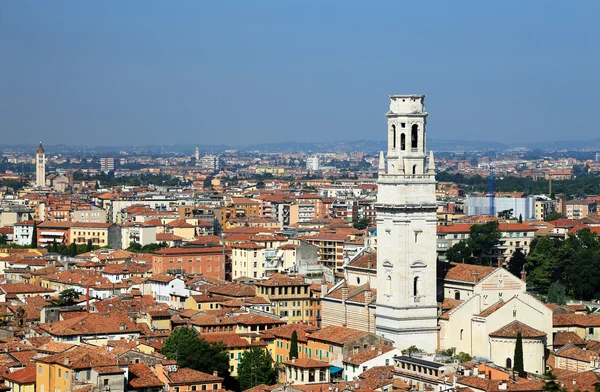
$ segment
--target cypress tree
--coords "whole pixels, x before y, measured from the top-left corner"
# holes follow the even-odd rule
[[[513,370],[518,372],[519,377],[526,377],[526,374],[524,370],[523,355],[523,349],[522,336],[521,332],[518,332],[516,342],[514,357],[514,361]]]
[[[30,248],[37,248],[37,227],[35,223],[34,222],[32,233]]]
[[[86,252],[89,252],[93,250],[92,240],[90,239],[88,239],[86,247]]]
[[[68,250],[68,255],[72,257],[76,256],[78,252],[77,251],[77,246],[75,242],[72,242],[69,247]]]
[[[290,359],[294,358],[298,359],[298,346],[297,333],[295,329],[292,333],[290,346],[289,357]]]

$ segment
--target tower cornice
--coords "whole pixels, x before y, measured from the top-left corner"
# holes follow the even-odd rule
[[[428,116],[428,113],[426,112],[403,113],[397,113],[390,111],[386,113],[387,118],[402,117],[409,117],[420,118],[424,118]]]

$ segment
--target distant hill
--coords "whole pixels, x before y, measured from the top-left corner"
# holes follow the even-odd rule
[[[281,152],[291,153],[295,152],[312,153],[360,151],[371,154],[387,150],[387,142],[383,140],[355,140],[353,141],[310,142],[289,142],[263,143],[240,147],[236,147],[224,145],[182,144],[110,146],[94,146],[43,145],[48,153],[72,153],[90,156],[114,155],[122,151],[138,154],[159,155],[171,153],[189,155],[193,154],[197,145],[202,154],[219,154],[229,149],[247,152],[257,151],[270,153]],[[573,141],[547,141],[528,143],[509,143],[457,140],[429,139],[427,149],[442,152],[475,151],[496,150],[500,151],[516,147],[521,147],[530,149],[553,150],[600,150],[600,137],[591,140]],[[25,152],[34,153],[38,144],[0,145],[0,151]]]

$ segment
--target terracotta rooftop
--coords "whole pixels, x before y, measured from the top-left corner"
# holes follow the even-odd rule
[[[554,346],[563,346],[568,344],[579,345],[584,345],[586,341],[574,332],[558,332],[554,334],[554,343],[553,341]]]
[[[351,340],[356,339],[367,334],[367,332],[349,328],[345,327],[333,326],[328,326],[310,334],[307,338],[311,339],[334,343],[340,345],[344,344]]]
[[[137,364],[128,364],[129,376],[129,383],[132,387],[137,389],[148,388],[160,388],[164,387],[164,384],[150,368],[146,364],[141,363]]]
[[[439,263],[448,269],[443,279],[448,280],[470,283],[474,284],[480,281],[492,273],[497,269],[496,267],[467,264],[449,263]]]
[[[380,344],[373,347],[368,348],[350,356],[343,360],[343,363],[347,363],[353,365],[359,365],[365,362],[373,359],[390,351],[394,350],[393,346]]]
[[[195,383],[217,382],[221,382],[224,380],[217,376],[188,368],[178,368],[177,371],[171,372],[165,374],[171,385],[177,385]]]
[[[556,327],[577,326],[584,327],[600,327],[600,314],[583,314],[570,313],[566,314],[552,314],[553,322],[553,326]]]
[[[514,321],[501,328],[489,334],[490,337],[505,337],[516,338],[518,333],[520,332],[523,338],[538,338],[545,337],[546,333],[533,328],[526,325],[518,321]]]

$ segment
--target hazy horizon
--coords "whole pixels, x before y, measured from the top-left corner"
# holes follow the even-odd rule
[[[592,114],[600,101],[599,55],[595,42],[600,30],[595,20],[600,4],[592,1],[579,1],[576,7],[566,2],[542,1],[477,2],[473,1],[417,3],[389,2],[185,2],[169,3],[150,1],[110,2],[0,2],[0,45],[3,55],[0,77],[0,131],[3,145],[32,144],[42,140],[48,145],[227,145],[232,147],[266,143],[384,140],[389,94],[426,94],[429,138],[440,140],[462,140],[514,144],[549,141],[594,139],[599,133]]]

